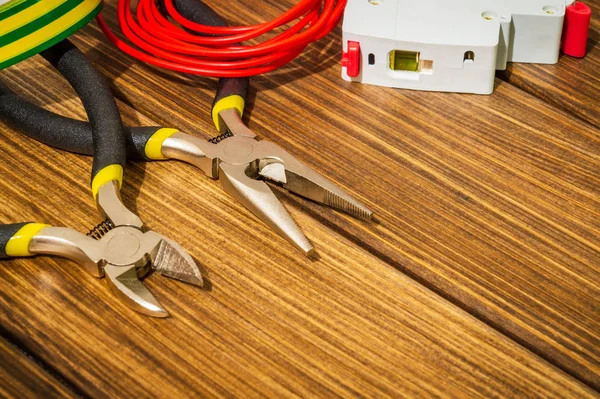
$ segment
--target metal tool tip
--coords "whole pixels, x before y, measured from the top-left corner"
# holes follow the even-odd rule
[[[153,317],[164,318],[170,315],[160,304],[152,294],[138,278],[135,265],[127,266],[116,266],[108,264],[103,268],[112,289],[123,302],[133,309],[139,312]]]
[[[162,243],[153,264],[154,269],[163,275],[197,286],[202,287],[204,284],[201,273],[192,257],[177,244],[173,241],[163,237]]]
[[[165,270],[161,270],[160,273],[165,276],[179,280],[179,281],[203,288],[204,282],[200,274],[178,273],[173,271]]]
[[[301,234],[300,236],[291,237],[287,237],[289,238],[287,239],[292,238],[291,242],[292,242],[308,257],[314,256],[315,250],[312,244],[301,231],[298,228],[298,232],[299,230]]]
[[[351,215],[357,217],[365,219],[373,219],[373,212],[365,206],[347,194],[341,191],[342,195],[337,194],[331,191],[326,191],[325,194],[324,203],[330,207],[338,209]]]
[[[303,233],[293,219],[288,214],[287,219],[288,223],[285,230],[281,230],[284,236],[307,256],[309,257],[313,255],[315,251],[313,246],[306,236]]]
[[[154,309],[150,312],[145,314],[158,318],[166,318],[170,316],[170,315],[165,309],[159,308],[155,308],[157,309]]]
[[[201,275],[198,274],[198,275],[188,279],[188,283],[192,284],[199,287],[203,287],[204,285],[204,281]]]

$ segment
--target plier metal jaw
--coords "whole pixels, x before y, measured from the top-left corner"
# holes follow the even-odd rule
[[[196,165],[210,177],[219,180],[226,191],[250,210],[265,223],[277,231],[307,255],[311,255],[314,250],[312,245],[266,183],[270,182],[280,186],[289,191],[321,204],[341,210],[353,216],[368,219],[372,218],[373,212],[336,185],[274,143],[257,139],[255,134],[243,123],[236,108],[229,108],[218,113],[227,131],[218,138],[206,141],[180,132],[171,135],[163,141],[161,149],[163,155],[168,158],[177,159]]]
[[[93,275],[98,278],[107,277],[110,286],[120,299],[136,311],[155,317],[167,317],[168,313],[140,280],[152,269],[167,276],[200,286],[204,285],[202,277],[193,259],[176,243],[155,232],[145,230],[139,217],[128,210],[121,202],[119,196],[118,185],[114,180],[100,187],[97,194],[98,206],[108,219],[85,236],[70,228],[46,226],[32,236],[27,249],[32,255],[47,254],[62,256],[83,266]]]

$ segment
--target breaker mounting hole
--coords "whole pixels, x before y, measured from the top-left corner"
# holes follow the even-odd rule
[[[482,14],[482,18],[489,21],[497,18],[497,14],[493,12],[487,11],[483,13]]]
[[[546,14],[551,15],[553,15],[557,13],[558,13],[558,9],[556,7],[552,6],[545,6],[544,8],[543,6],[543,10]]]

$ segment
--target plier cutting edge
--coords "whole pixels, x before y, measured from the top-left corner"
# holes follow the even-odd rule
[[[242,118],[249,82],[248,78],[221,78],[219,83],[215,99],[212,106],[212,119],[220,135],[208,140],[198,138],[171,128],[147,127],[126,129],[128,158],[140,160],[156,160],[175,159],[189,163],[201,169],[207,176],[220,181],[224,189],[269,226],[277,231],[307,255],[311,255],[315,249],[265,182],[270,182],[311,200],[343,211],[353,216],[368,219],[372,218],[373,212],[336,185],[275,144],[265,140],[258,140],[255,134],[243,123]],[[50,113],[13,95],[12,100],[2,100],[0,116],[3,120],[16,126],[27,135],[52,146],[83,154],[93,154],[92,127],[87,124]],[[180,14],[196,23],[214,26],[225,26],[226,24],[219,15],[201,1],[175,0],[174,4]],[[4,87],[4,96],[11,95]]]
[[[153,231],[145,229],[141,219],[125,207],[120,198],[120,191],[126,154],[126,138],[118,109],[108,86],[100,74],[95,70],[82,53],[66,40],[41,53],[71,84],[81,99],[89,118],[89,153],[93,154],[92,183],[92,192],[100,213],[106,220],[97,226],[86,236],[70,228],[54,227],[39,223],[21,223],[0,225],[0,258],[7,258],[47,254],[63,256],[82,265],[96,277],[106,277],[114,291],[125,304],[142,313],[156,317],[167,317],[168,313],[139,279],[153,269],[166,276],[199,286],[203,284],[201,273],[192,258],[176,243]],[[70,131],[53,131],[53,133],[71,135]]]

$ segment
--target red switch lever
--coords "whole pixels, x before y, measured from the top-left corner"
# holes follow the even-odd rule
[[[577,0],[575,3],[567,7],[565,16],[562,40],[562,51],[566,54],[575,57],[584,57],[586,53],[586,49],[589,31],[591,16],[591,8],[585,4]]]
[[[348,44],[348,52],[343,52],[342,57],[341,66],[347,68],[347,75],[350,77],[358,77],[360,70],[360,46],[359,42],[349,41]]]

